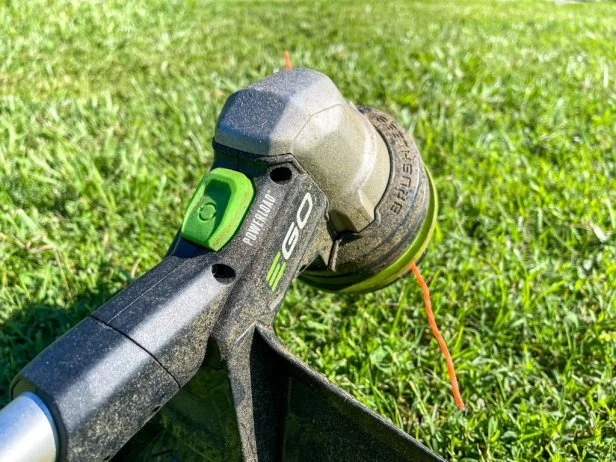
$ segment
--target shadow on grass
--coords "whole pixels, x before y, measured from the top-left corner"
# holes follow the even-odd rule
[[[2,366],[0,370],[0,407],[6,405],[9,400],[9,393],[10,383],[18,372],[39,353],[56,339],[113,296],[115,292],[105,285],[101,284],[93,290],[75,297],[74,302],[66,305],[42,303],[32,303],[14,311],[5,319],[0,319],[0,356]]]

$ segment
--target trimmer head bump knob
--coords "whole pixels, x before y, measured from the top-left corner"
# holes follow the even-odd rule
[[[350,293],[362,293],[381,289],[409,273],[409,264],[423,258],[435,227],[437,214],[437,193],[429,173],[425,167],[415,144],[409,135],[392,117],[381,111],[361,105],[359,109],[370,122],[385,142],[390,158],[391,166],[388,185],[375,211],[375,220],[359,233],[348,233],[341,235],[328,265],[310,267],[299,277],[306,282],[326,290]]]

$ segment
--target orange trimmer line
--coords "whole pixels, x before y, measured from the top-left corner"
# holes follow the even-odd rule
[[[436,323],[431,304],[429,288],[428,287],[415,263],[411,263],[410,267],[417,281],[422,289],[424,298],[426,313],[434,336],[437,340],[442,353],[444,355],[450,380],[452,387],[452,391],[454,399],[459,409],[464,409],[464,404],[459,390],[457,378],[455,372],[453,361],[450,353]]]
[[[289,51],[284,51],[284,58],[286,69],[287,70],[289,70],[293,68],[290,56]]]

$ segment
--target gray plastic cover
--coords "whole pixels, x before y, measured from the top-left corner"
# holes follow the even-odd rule
[[[292,154],[330,199],[329,208],[331,222],[338,231],[360,231],[374,220],[374,211],[386,188],[390,172],[390,160],[386,145],[369,121],[351,104],[345,100],[332,81],[322,73],[306,69],[293,69],[276,73],[231,95],[228,99],[218,119],[214,138],[216,143],[238,150],[262,156],[276,156],[284,154]]]

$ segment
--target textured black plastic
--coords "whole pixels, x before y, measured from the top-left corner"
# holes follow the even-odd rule
[[[221,261],[216,253],[205,253],[191,258],[181,258],[171,255],[137,282],[104,305],[92,316],[107,324],[125,335],[151,354],[173,377],[181,387],[194,375],[200,366],[205,354],[207,341],[219,312],[221,301],[228,295],[229,287],[216,280],[212,271],[214,265]]]
[[[207,251],[178,237],[164,260],[49,347],[23,370],[14,381],[13,396],[25,390],[34,390],[49,407],[59,428],[62,461],[99,460],[115,454],[154,413],[197,373],[205,357],[208,338],[216,338],[224,358],[230,361],[240,361],[237,344],[260,321],[272,323],[281,300],[300,268],[316,258],[320,247],[331,248],[328,234],[316,231],[326,227],[325,214],[327,202],[323,194],[288,155],[262,162],[250,162],[237,156],[234,162],[252,177],[256,192],[253,204],[233,240],[218,252]],[[269,283],[266,276],[291,227],[297,230],[292,253],[283,258],[286,266],[275,286]],[[233,380],[234,400],[248,411],[249,403],[240,399],[240,388],[249,386],[239,367],[238,374]],[[282,183],[275,181],[269,173],[276,168],[287,168],[291,175]],[[249,429],[241,438],[243,454],[251,453],[250,442],[255,436]],[[310,210],[302,215],[301,228],[297,226],[298,210],[309,196]],[[250,429],[253,416],[251,412],[243,427]],[[254,223],[258,218],[259,230],[255,232]],[[221,155],[222,161],[231,159]]]
[[[110,457],[135,433],[147,422],[149,418],[179,390],[177,383],[147,352],[115,330],[92,318],[88,317],[49,347],[23,370],[13,383],[13,396],[27,390],[35,392],[45,403],[52,413],[59,434],[60,460],[71,461],[100,460]]]
[[[136,462],[152,460],[155,453],[159,462],[216,461],[323,461],[440,462],[444,461],[424,446],[368,409],[290,354],[277,338],[271,328],[260,325],[243,337],[238,355],[243,361],[223,361],[215,347],[208,349],[208,358],[197,375],[161,412],[157,420],[149,424],[117,457],[117,461]],[[240,434],[248,428],[254,432],[250,454],[237,452]],[[243,401],[251,402],[254,419],[241,410]],[[249,386],[239,387],[233,378],[243,374],[248,380]]]
[[[39,395],[49,408],[58,427],[61,461],[108,460],[132,437],[131,443],[118,454],[118,460],[245,460],[249,461],[302,460],[441,460],[422,445],[370,411],[290,355],[276,339],[271,326],[291,282],[311,264],[307,277],[328,279],[327,288],[338,289],[382,271],[408,248],[424,218],[429,194],[421,160],[413,143],[393,120],[377,110],[361,109],[384,139],[392,157],[391,181],[376,211],[376,220],[360,233],[337,235],[328,216],[329,200],[311,174],[291,154],[260,156],[215,144],[215,167],[225,167],[244,172],[255,185],[255,199],[234,238],[217,253],[203,249],[177,236],[164,260],[45,350],[16,377],[12,390],[13,396],[30,389]],[[344,181],[334,169],[323,169],[329,180]],[[135,434],[162,407],[159,417]]]
[[[232,254],[236,259],[239,274],[215,324],[205,362],[199,371],[180,393],[164,407],[155,421],[151,423],[122,450],[117,459],[125,461],[148,461],[155,455],[159,461],[286,461],[317,460],[438,461],[442,460],[412,438],[379,417],[288,353],[276,338],[271,326],[289,284],[303,267],[316,259],[327,260],[333,241],[327,226],[325,197],[290,156],[252,161],[248,154],[216,145],[216,166],[230,167],[252,173],[257,192],[254,204],[258,204],[265,192],[275,195],[275,205],[257,240],[240,255],[235,254],[232,246],[224,250],[223,262]],[[266,276],[270,263],[282,245],[288,228],[294,221],[302,199],[307,193],[312,194],[314,210],[305,226],[279,286],[274,290],[268,285]],[[288,168],[291,178],[278,185],[269,174],[277,168]],[[244,225],[254,218],[254,209]],[[242,238],[243,228],[234,241]]]

